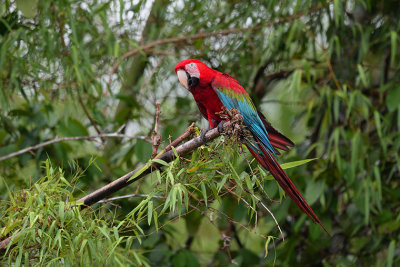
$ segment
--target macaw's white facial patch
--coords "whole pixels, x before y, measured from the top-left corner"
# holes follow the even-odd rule
[[[180,83],[181,83],[183,87],[187,89],[188,87],[187,83],[188,81],[187,75],[185,71],[183,70],[178,70],[177,73],[178,78]]]
[[[192,78],[193,77],[200,79],[200,74],[197,64],[192,62],[193,63],[190,63],[186,65],[185,64],[185,69],[189,74]]]

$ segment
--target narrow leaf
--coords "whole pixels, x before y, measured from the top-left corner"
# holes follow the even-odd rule
[[[281,164],[282,169],[288,169],[299,166],[303,165],[307,163],[315,160],[319,158],[311,158],[313,159],[308,159],[297,161],[295,161],[287,163]]]

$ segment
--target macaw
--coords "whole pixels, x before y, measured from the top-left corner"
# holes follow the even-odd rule
[[[311,218],[313,222],[320,224],[323,229],[327,231],[319,219],[276,160],[277,149],[288,151],[290,147],[294,146],[293,142],[273,128],[262,113],[256,109],[250,97],[243,87],[234,78],[227,74],[215,70],[209,67],[200,61],[195,59],[187,59],[178,63],[175,67],[175,71],[182,86],[186,88],[192,94],[203,117],[208,120],[209,126],[209,130],[221,126],[224,119],[217,113],[221,112],[224,105],[230,110],[232,108],[238,109],[243,117],[243,123],[249,130],[252,136],[251,141],[245,141],[244,143],[257,161],[272,174],[280,186],[292,200],[296,203],[299,208]],[[205,131],[202,131],[202,138],[204,138]]]

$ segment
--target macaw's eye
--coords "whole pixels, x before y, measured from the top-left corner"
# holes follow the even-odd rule
[[[199,78],[195,77],[190,77],[187,82],[189,88],[197,86],[199,83]]]
[[[190,67],[195,67],[195,63],[190,63]]]

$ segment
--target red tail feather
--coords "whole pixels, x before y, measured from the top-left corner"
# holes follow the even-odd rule
[[[280,186],[293,201],[299,206],[301,210],[305,213],[315,222],[321,225],[322,228],[329,234],[328,232],[319,219],[305,200],[290,179],[273,156],[270,157],[264,149],[260,146],[261,149],[264,155],[260,155],[253,150],[248,144],[247,146],[248,148],[257,161],[266,169],[267,169],[276,180]]]

